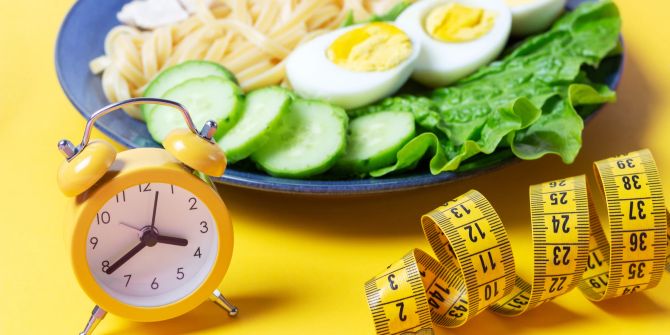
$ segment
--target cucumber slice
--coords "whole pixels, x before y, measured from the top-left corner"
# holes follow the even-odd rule
[[[201,128],[207,120],[214,120],[219,125],[213,139],[218,139],[235,124],[239,117],[243,108],[243,97],[241,89],[231,81],[213,76],[209,77],[190,79],[167,91],[163,98],[181,103],[188,111],[197,129]],[[173,108],[166,106],[157,106],[150,114],[146,121],[148,129],[151,135],[160,144],[172,129],[186,127],[182,114]]]
[[[271,175],[280,177],[301,178],[312,176],[326,171],[334,164],[344,151],[346,144],[346,130],[348,119],[346,112],[342,108],[333,106],[324,102],[297,99],[293,101],[287,114],[283,117],[281,126],[271,133],[271,137],[267,144],[252,154],[252,159],[264,170]]]
[[[285,89],[278,87],[268,87],[251,92],[247,95],[244,110],[240,119],[230,131],[225,134],[217,143],[225,152],[229,163],[233,163],[247,157],[268,141],[270,134],[276,127],[284,114],[288,111],[291,101],[291,94]]]
[[[351,121],[347,138],[347,151],[336,164],[334,170],[338,173],[362,175],[374,170],[393,164],[396,159],[397,152],[409,141],[415,136],[415,122],[412,112],[384,111],[361,116]]]
[[[237,84],[237,80],[234,74],[220,64],[208,61],[190,60],[168,68],[161,72],[158,76],[153,79],[143,94],[144,97],[160,98],[170,89],[190,79],[211,76],[217,76],[231,81]],[[157,106],[147,104],[140,106],[142,118],[145,120],[149,117],[148,114]]]

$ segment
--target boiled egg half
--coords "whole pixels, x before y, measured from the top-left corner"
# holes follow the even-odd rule
[[[537,33],[546,30],[556,19],[562,12],[566,4],[566,0],[505,0],[511,10],[513,23],[512,26],[512,34],[516,36],[522,36]]]
[[[396,20],[395,24],[421,43],[421,52],[417,60],[412,77],[422,84],[433,87],[448,85],[470,74],[496,58],[504,47],[509,36],[512,22],[510,11],[504,0],[423,0],[409,6]]]
[[[411,74],[420,51],[420,44],[401,29],[391,23],[375,22],[340,29],[320,36],[300,46],[289,55],[286,62],[286,75],[294,91],[302,97],[323,100],[347,109],[363,106],[392,94],[402,86]]]

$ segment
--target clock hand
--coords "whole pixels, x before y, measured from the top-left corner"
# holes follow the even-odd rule
[[[124,255],[120,258],[105,271],[108,275],[112,274],[112,273],[124,264],[146,246],[146,245],[142,240],[141,242]]]
[[[157,237],[157,242],[160,243],[173,245],[182,246],[187,246],[188,242],[186,239],[174,237],[160,235],[158,236]]]
[[[138,228],[127,223],[120,221],[118,222],[119,224],[134,230],[138,232],[141,232],[141,229]]]
[[[155,198],[153,207],[153,211],[151,225],[151,229],[154,229],[155,223],[156,214],[157,204],[159,193],[157,190],[155,193]]]

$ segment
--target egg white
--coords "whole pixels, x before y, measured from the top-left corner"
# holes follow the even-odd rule
[[[421,52],[416,62],[412,78],[425,85],[435,87],[448,85],[472,73],[482,66],[491,62],[498,56],[503,49],[509,36],[512,22],[510,10],[503,0],[422,0],[408,7],[396,20],[395,24],[421,43]],[[454,2],[471,7],[477,7],[496,12],[493,27],[483,35],[473,40],[464,42],[446,42],[435,39],[424,30],[425,19],[432,9],[438,6]]]
[[[300,46],[289,55],[286,62],[286,75],[294,91],[300,96],[306,98],[323,100],[347,109],[357,108],[371,103],[394,93],[406,82],[413,70],[415,62],[420,53],[420,43],[407,33],[412,45],[412,51],[409,57],[393,68],[383,71],[358,72],[346,69],[335,64],[327,57],[327,49],[338,37],[352,29],[360,27],[362,25],[355,25],[322,35]]]
[[[512,17],[512,35],[519,36],[523,36],[540,32],[546,30],[556,19],[563,11],[567,0],[534,0],[527,3],[513,6],[510,6]]]

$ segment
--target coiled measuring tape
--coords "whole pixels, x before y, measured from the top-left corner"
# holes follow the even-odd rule
[[[598,185],[606,200],[611,244],[609,243],[594,207],[584,175],[552,181],[530,187],[530,207],[534,262],[532,281],[527,281],[516,275],[511,246],[505,229],[498,215],[485,197],[477,191],[472,190],[424,215],[420,224],[438,260],[418,249],[414,249],[364,285],[377,334],[432,333],[433,326],[458,327],[487,308],[499,314],[510,316],[518,315],[577,287],[591,300],[599,301],[651,288],[659,284],[664,268],[670,271],[670,226],[658,172],[651,153],[646,149],[593,163]]]

